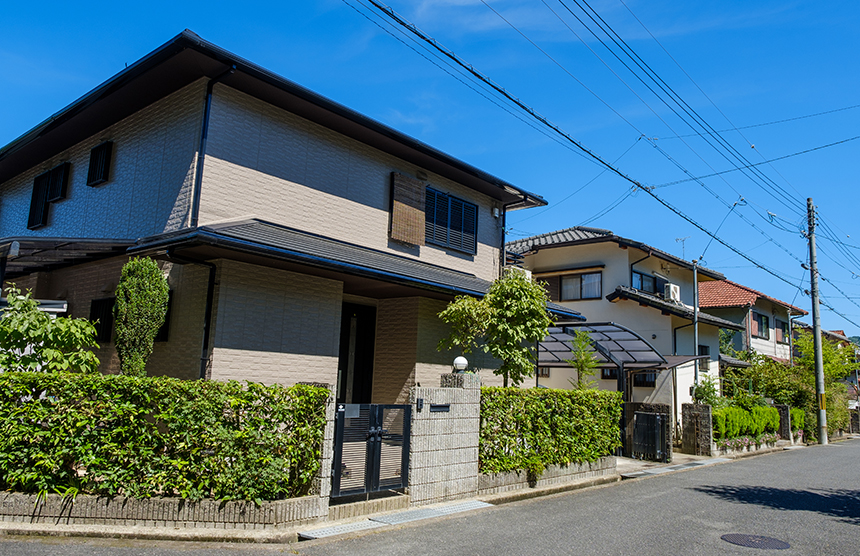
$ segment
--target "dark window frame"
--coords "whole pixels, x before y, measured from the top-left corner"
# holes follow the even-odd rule
[[[710,368],[710,345],[699,345],[696,353],[700,356],[708,355],[708,359],[701,359],[697,360],[698,367],[701,372],[709,372]]]
[[[775,336],[776,342],[782,345],[790,345],[790,336],[789,323],[778,318],[774,318],[774,326]],[[779,334],[775,334],[781,329],[782,331],[782,340],[779,339]]]
[[[643,272],[632,270],[631,273],[631,287],[637,290],[663,297],[665,285],[670,282],[668,280],[660,276],[653,274],[647,274]],[[645,287],[646,280],[651,282],[653,284],[652,289]],[[637,284],[637,277],[639,283]]]
[[[89,318],[93,323],[96,329],[96,341],[100,343],[110,343],[112,339],[114,320],[113,309],[116,301],[116,297],[106,297],[104,298],[92,299],[90,303],[90,314]]]
[[[770,340],[770,316],[754,311],[752,313],[752,319],[758,321],[758,332],[754,333],[750,331],[752,337],[756,338]]]
[[[425,193],[425,243],[436,245],[472,255],[477,254],[478,216],[478,205],[427,186]]]
[[[577,301],[598,299],[602,299],[602,271],[598,271],[596,272],[592,272],[569,274],[560,276],[559,285],[559,301]],[[583,284],[582,277],[587,276],[592,276],[597,274],[599,277],[598,292],[596,296],[590,297],[583,297]],[[564,285],[565,279],[570,279],[573,278],[580,278],[579,297],[575,298],[565,298],[563,294],[565,290]]]
[[[618,368],[602,368],[601,371],[601,380],[617,380],[618,376]]]
[[[157,332],[153,342],[165,342],[169,341],[170,321],[172,311],[173,295],[173,290],[169,290],[167,308],[165,315],[165,319],[162,325]]]
[[[39,229],[48,225],[50,204],[66,198],[71,172],[71,162],[64,162],[38,175],[34,179],[28,218],[27,228],[31,230]]]
[[[105,141],[91,149],[86,186],[94,187],[105,183],[110,180],[110,174],[111,162],[113,151],[113,141]]]
[[[656,388],[656,381],[657,371],[654,372],[642,372],[634,373],[633,378],[633,386],[636,387]]]

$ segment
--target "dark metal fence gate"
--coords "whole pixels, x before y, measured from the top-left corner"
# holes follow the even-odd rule
[[[633,422],[633,438],[632,457],[641,459],[666,462],[668,458],[668,446],[667,423],[668,415],[657,413],[635,412]]]
[[[335,422],[335,436],[332,481],[332,497],[342,497],[382,491],[405,489],[408,485],[409,446],[411,418],[411,405],[351,404],[338,404]]]

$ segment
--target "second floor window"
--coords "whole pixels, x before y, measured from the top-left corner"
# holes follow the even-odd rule
[[[468,202],[427,187],[426,191],[425,208],[425,242],[450,248],[472,254],[476,254],[477,238],[477,206]]]
[[[708,372],[710,367],[710,358],[706,359],[699,359],[698,362],[699,370],[703,372]],[[698,356],[710,356],[710,346],[704,345],[698,345]]]
[[[778,319],[775,319],[775,326],[776,342],[783,344],[788,344],[790,340],[789,335],[789,326],[788,322],[782,321]]]
[[[663,295],[664,287],[667,282],[667,280],[658,276],[644,274],[633,270],[632,275],[632,287],[638,290],[654,294]]]
[[[751,322],[751,335],[756,338],[769,339],[769,317],[753,311]]]
[[[561,278],[561,301],[565,301],[587,299],[599,299],[602,295],[602,272],[563,276]]]

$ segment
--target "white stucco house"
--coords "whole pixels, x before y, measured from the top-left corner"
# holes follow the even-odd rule
[[[581,313],[589,324],[604,322],[617,323],[636,332],[666,359],[667,363],[648,370],[637,370],[626,377],[629,402],[664,403],[673,408],[676,424],[680,419],[680,404],[691,401],[690,392],[697,366],[701,376],[718,376],[719,328],[742,330],[742,325],[699,311],[698,316],[698,346],[693,343],[693,307],[695,288],[692,263],[640,242],[622,237],[608,230],[585,227],[574,227],[507,243],[507,250],[522,257],[522,265],[537,279],[545,282],[552,301]],[[566,363],[541,368],[539,384],[555,388],[569,388],[575,373]],[[617,370],[605,367],[596,377],[599,389],[617,389]],[[699,283],[725,279],[720,273],[699,266],[697,274]]]

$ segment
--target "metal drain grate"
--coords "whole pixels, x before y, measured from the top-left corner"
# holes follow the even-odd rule
[[[781,540],[764,536],[740,534],[728,534],[721,536],[721,539],[730,543],[741,546],[760,549],[767,549],[780,550],[790,548],[790,544]]]

